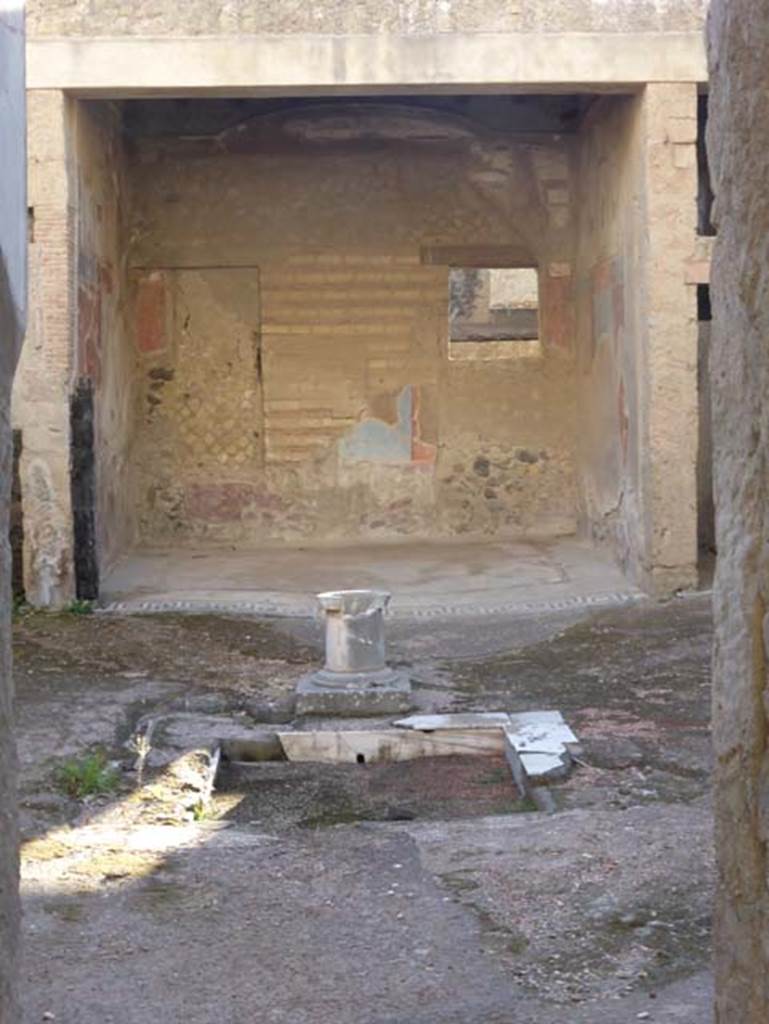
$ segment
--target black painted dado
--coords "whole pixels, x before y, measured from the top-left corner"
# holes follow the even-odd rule
[[[12,590],[14,598],[18,600],[24,600],[23,560],[24,532],[23,511],[20,472],[20,462],[22,450],[22,430],[14,429],[13,436],[10,523],[10,541],[12,561]]]
[[[96,521],[94,427],[94,397],[92,382],[83,378],[77,385],[70,402],[71,458],[71,490],[74,532],[74,562],[77,599],[94,600],[98,598],[99,586],[98,558],[96,544]]]

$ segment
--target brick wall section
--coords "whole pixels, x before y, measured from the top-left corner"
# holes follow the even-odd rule
[[[446,270],[420,266],[414,255],[326,254],[312,261],[299,260],[266,269],[262,273],[264,317],[262,327],[263,362],[265,373],[265,440],[267,462],[303,460],[327,448],[353,426],[361,416],[376,416],[378,395],[394,395],[407,385],[435,384],[437,340],[446,320]],[[311,359],[314,369],[312,375],[304,372]]]

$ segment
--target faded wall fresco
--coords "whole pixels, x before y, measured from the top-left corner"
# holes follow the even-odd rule
[[[593,538],[610,543],[621,563],[632,571],[642,543],[642,526],[640,522],[639,395],[644,383],[637,378],[643,339],[637,320],[643,277],[640,248],[642,227],[640,200],[643,184],[642,144],[639,101],[631,96],[601,99],[584,134],[581,164],[583,178],[578,265],[578,288],[582,497],[587,527]]]
[[[374,417],[367,417],[357,423],[339,442],[339,457],[345,462],[400,463],[419,463],[430,464],[435,461],[436,445],[427,443],[420,435],[421,429],[420,416],[421,393],[411,385],[406,385],[394,400],[396,423],[392,424]]]
[[[134,433],[134,363],[126,321],[126,241],[128,197],[119,111],[114,105],[84,102],[76,105],[72,143],[76,169],[76,253],[77,287],[74,382],[89,382],[93,390],[94,418],[93,422],[95,474],[94,544],[101,570],[107,569],[119,552],[132,542],[135,532],[130,454]]]
[[[569,151],[564,144],[519,143],[511,136],[478,137],[463,119],[408,108],[346,105],[252,118],[211,141],[137,138],[132,147],[133,244],[131,252],[136,372],[136,511],[142,543],[194,540],[260,542],[295,538],[338,539],[572,532],[576,524],[571,311],[543,310],[542,346],[536,359],[455,363],[448,359],[449,269],[455,259],[519,258],[569,286],[549,301],[570,303],[572,240]],[[551,344],[546,324],[558,325]]]

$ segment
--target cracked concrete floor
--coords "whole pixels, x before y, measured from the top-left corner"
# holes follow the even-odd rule
[[[523,813],[455,820],[365,821],[314,828],[285,827],[279,815],[250,824],[228,814],[164,824],[152,817],[154,776],[138,781],[126,771],[116,794],[84,802],[62,796],[52,780],[59,758],[101,745],[116,759],[125,759],[124,744],[140,714],[176,703],[259,718],[285,701],[296,679],[319,655],[318,624],[215,617],[22,616],[16,626],[24,852],[26,1020],[127,1024],[256,1020],[289,1024],[615,1024],[640,1020],[699,1024],[710,1017],[709,924],[712,882],[708,720],[709,600],[700,595],[672,602],[514,618],[390,624],[391,654],[417,681],[418,706],[432,710],[560,708],[585,743],[581,766],[555,793],[562,811],[552,817]],[[126,810],[139,801],[150,810],[140,819]]]

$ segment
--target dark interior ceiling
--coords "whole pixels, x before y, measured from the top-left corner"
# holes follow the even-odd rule
[[[263,115],[337,105],[341,107],[351,104],[397,105],[458,115],[494,132],[533,134],[573,133],[578,130],[581,119],[595,97],[589,94],[463,95],[411,96],[402,94],[395,96],[288,98],[259,99],[249,98],[230,99],[192,98],[165,100],[121,100],[125,133],[133,137],[198,136],[215,135]]]

